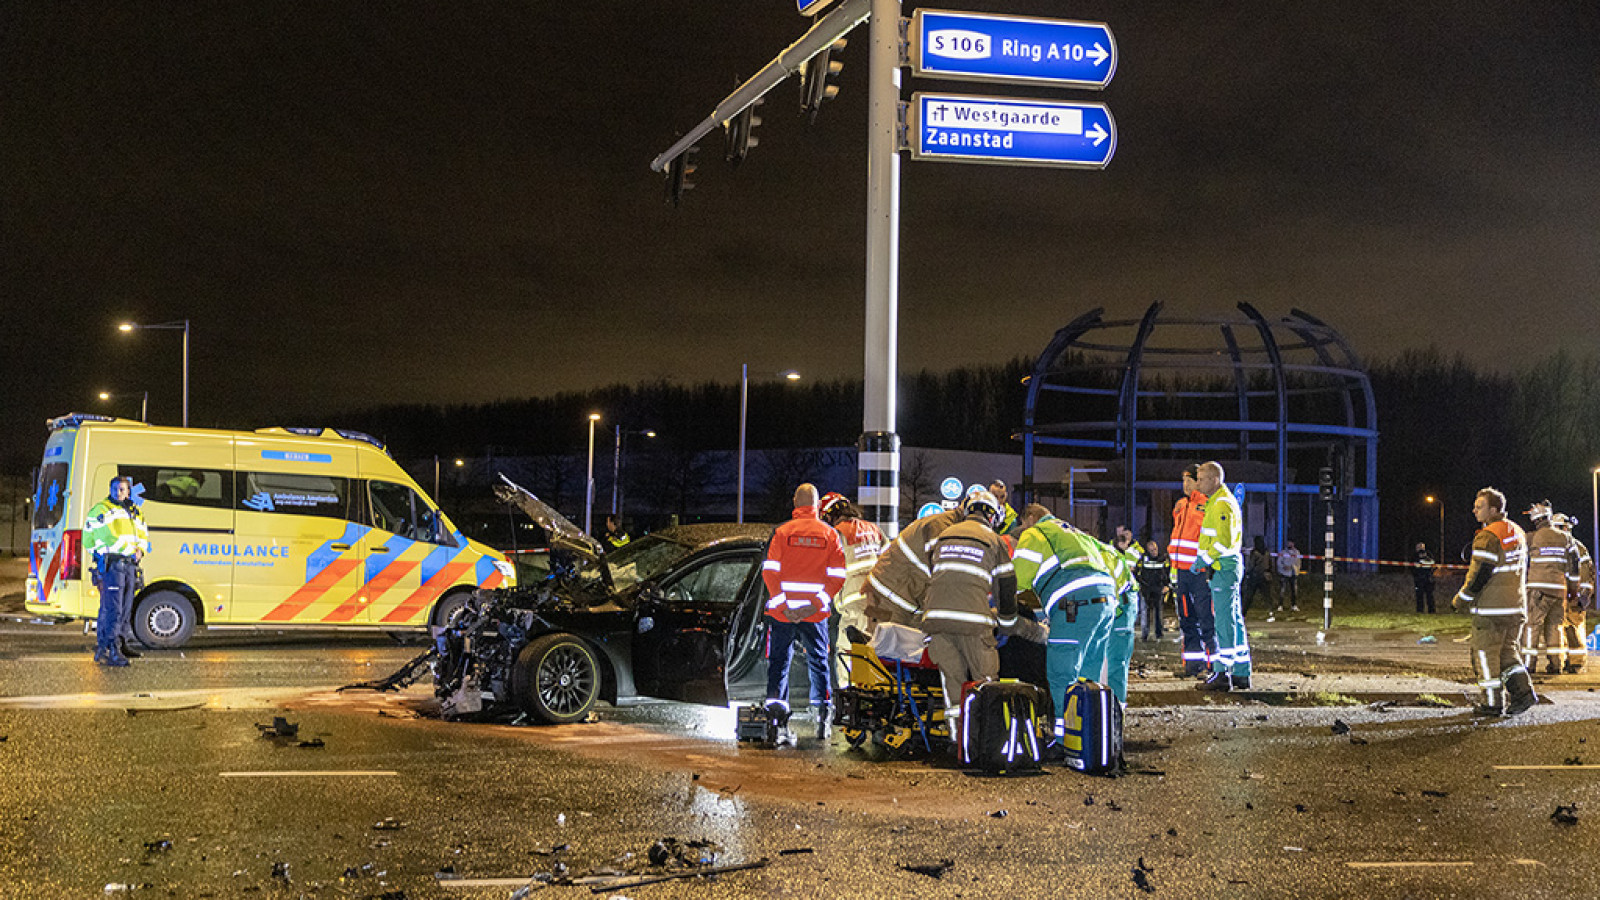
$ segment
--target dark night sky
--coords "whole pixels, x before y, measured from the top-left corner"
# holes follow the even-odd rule
[[[793,81],[771,95],[751,158],[735,171],[721,162],[721,137],[708,139],[687,205],[672,211],[649,161],[805,28],[791,0],[577,0],[566,2],[281,2],[65,4],[19,0],[0,6],[0,286],[5,306],[1,451],[36,454],[44,416],[93,406],[96,389],[151,390],[153,419],[178,419],[178,336],[115,334],[118,319],[193,319],[192,421],[269,424],[278,415],[396,402],[477,401],[657,378],[735,380],[742,360],[760,373],[793,366],[821,379],[861,374],[867,33],[859,28],[844,55],[843,94],[809,127],[800,116]],[[905,94],[924,89],[1105,100],[1119,122],[1119,151],[1105,173],[904,162],[901,276],[901,369],[995,362],[1039,351],[1054,329],[1093,305],[1130,317],[1158,298],[1175,311],[1221,315],[1246,299],[1274,317],[1297,305],[1339,327],[1369,357],[1432,344],[1496,366],[1593,344],[1600,248],[1600,9],[1592,2],[1086,2],[962,0],[955,8],[1108,21],[1120,45],[1118,77],[1099,95],[904,79]]]

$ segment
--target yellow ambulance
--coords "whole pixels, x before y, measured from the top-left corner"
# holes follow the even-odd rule
[[[464,536],[374,439],[361,433],[321,428],[265,428],[252,432],[154,426],[136,421],[75,413],[52,420],[35,490],[26,609],[39,616],[92,619],[98,615],[99,595],[91,580],[93,561],[85,558],[81,532],[88,510],[107,494],[112,477],[127,476],[149,529],[151,547],[143,563],[144,585],[133,601],[133,628],[140,642],[164,649],[183,645],[198,627],[273,630],[332,627],[400,631],[441,623],[475,589],[512,585],[515,571],[502,553]]]

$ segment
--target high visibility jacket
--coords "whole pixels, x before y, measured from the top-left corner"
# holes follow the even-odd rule
[[[147,526],[135,505],[123,506],[106,497],[90,509],[83,530],[83,546],[93,560],[106,553],[128,556],[149,552],[149,543]]]
[[[1565,599],[1570,589],[1576,591],[1579,576],[1579,559],[1573,537],[1547,524],[1527,535],[1528,552],[1527,588]]]
[[[1596,574],[1594,562],[1586,546],[1580,541],[1574,538],[1574,542],[1579,561],[1579,574],[1575,591],[1568,596],[1569,608],[1576,601],[1581,604],[1587,604],[1594,595]]]
[[[1168,581],[1169,561],[1163,557],[1143,555],[1139,560],[1136,571],[1137,577],[1143,589],[1152,593],[1158,593]]]
[[[791,621],[789,611],[798,610],[806,612],[799,621],[820,622],[828,617],[833,599],[844,585],[846,576],[844,551],[838,533],[818,518],[815,506],[795,508],[792,519],[778,527],[773,536],[763,568],[763,578],[769,594],[766,614],[780,620]]]
[[[1196,555],[1196,567],[1214,568],[1221,567],[1237,567],[1242,559],[1242,515],[1236,500],[1227,487],[1223,484],[1206,500]]]
[[[1167,550],[1174,569],[1185,571],[1194,568],[1198,547],[1198,541],[1206,506],[1207,497],[1198,490],[1178,501],[1174,508],[1174,526]]]
[[[957,510],[949,510],[918,519],[905,527],[880,555],[867,580],[877,596],[888,602],[889,607],[871,610],[876,617],[906,623],[920,612],[931,574],[931,552],[938,537],[961,517]]]
[[[1016,511],[1008,504],[1003,504],[1003,522],[997,532],[1001,535],[1014,535],[1018,532],[1019,517]]]
[[[1483,526],[1475,535],[1472,544],[1472,555],[1461,596],[1474,606],[1473,612],[1482,615],[1512,615],[1525,611],[1526,537],[1520,526],[1505,517]]]
[[[927,634],[989,634],[996,626],[1009,627],[1016,622],[1016,580],[1013,562],[998,535],[977,519],[963,519],[943,531],[935,543],[931,555],[931,574],[923,606],[920,627]]]
[[[1035,592],[1047,617],[1063,600],[1078,603],[1117,596],[1117,582],[1097,540],[1051,516],[1046,517],[1022,533],[1014,556],[1018,589]]]
[[[1136,603],[1138,595],[1138,583],[1135,574],[1138,557],[1136,550],[1131,560],[1127,551],[1120,550],[1113,545],[1101,543],[1101,550],[1115,583],[1116,599],[1113,615],[1120,615],[1125,612],[1130,603]],[[1132,550],[1132,545],[1127,549]]]
[[[855,606],[863,602],[865,584],[880,554],[884,540],[881,530],[873,523],[857,518],[849,518],[840,522],[836,527],[842,541],[846,563],[845,568],[846,578],[838,596],[837,607]]]

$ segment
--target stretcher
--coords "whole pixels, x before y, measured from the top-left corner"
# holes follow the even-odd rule
[[[937,667],[927,661],[926,652],[917,663],[880,659],[867,644],[851,642],[837,653],[849,666],[851,683],[835,692],[834,724],[852,748],[860,748],[870,742],[891,757],[900,757],[918,753],[932,753],[948,745],[949,733],[944,716],[945,702]]]

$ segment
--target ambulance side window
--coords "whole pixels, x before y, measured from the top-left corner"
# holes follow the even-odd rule
[[[246,472],[239,475],[238,509],[250,511],[347,519],[349,514],[350,480],[342,477],[280,473]]]
[[[439,515],[410,488],[399,484],[374,480],[368,483],[368,498],[372,526],[410,540],[453,545],[453,540],[437,524]]]
[[[45,464],[39,471],[33,502],[33,514],[32,527],[40,530],[53,528],[61,521],[66,509],[66,495],[68,480],[68,464],[58,462]]]
[[[234,506],[232,473],[218,470],[119,464],[117,468],[118,475],[133,479],[136,498],[143,502],[150,502],[221,509],[230,509]]]

